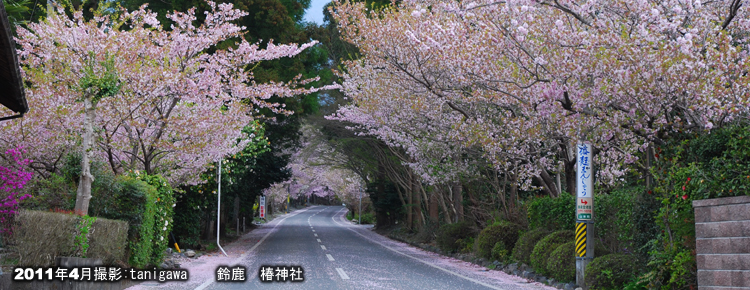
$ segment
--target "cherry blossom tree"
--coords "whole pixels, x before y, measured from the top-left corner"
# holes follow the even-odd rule
[[[316,43],[280,45],[269,42],[264,50],[240,38],[244,28],[231,22],[247,14],[227,4],[217,4],[207,1],[211,8],[201,26],[195,26],[194,8],[185,13],[177,12],[166,16],[175,23],[170,31],[163,30],[155,15],[147,10],[145,5],[135,11],[121,11],[115,14],[97,14],[90,20],[84,20],[82,11],[73,11],[71,18],[59,7],[43,22],[29,24],[28,28],[19,28],[19,52],[24,78],[31,83],[27,98],[33,110],[22,119],[3,124],[3,132],[24,132],[20,134],[2,134],[3,145],[22,144],[34,155],[35,168],[54,171],[61,157],[77,148],[80,141],[85,145],[92,141],[97,145],[83,151],[109,163],[114,173],[140,169],[149,174],[163,174],[172,184],[194,184],[200,182],[199,176],[213,160],[242,151],[249,139],[241,130],[250,123],[259,108],[268,108],[279,114],[292,114],[281,105],[266,101],[273,96],[286,97],[337,87],[333,86],[306,89],[304,85],[317,79],[296,79],[288,83],[254,83],[250,66],[261,61],[293,56]],[[96,116],[85,114],[90,109],[85,96],[101,93],[101,85],[93,86],[84,82],[87,71],[98,78],[111,74],[119,89],[96,102]],[[236,38],[241,39],[230,48],[213,52],[219,42]],[[80,140],[80,135],[89,136],[81,122],[89,119],[94,137],[88,140]]]
[[[639,155],[653,143],[661,143],[672,132],[683,130],[707,130],[737,118],[747,118],[748,108],[747,40],[748,10],[734,1],[642,1],[622,0],[600,1],[471,1],[451,2],[429,1],[404,1],[382,10],[368,10],[364,3],[340,2],[332,11],[346,38],[360,49],[363,57],[345,63],[344,91],[354,102],[341,110],[333,118],[354,123],[380,139],[402,147],[420,162],[427,162],[412,150],[413,135],[454,142],[466,148],[479,147],[498,171],[513,172],[523,187],[529,189],[534,181],[552,196],[559,193],[550,174],[565,171],[569,193],[574,182],[574,146],[579,139],[591,142],[596,146],[597,180],[602,185],[615,184],[634,165],[638,165]],[[432,131],[438,138],[423,133]]]

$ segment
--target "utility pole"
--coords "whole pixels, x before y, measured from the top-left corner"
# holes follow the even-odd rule
[[[587,266],[594,258],[594,204],[594,195],[593,180],[594,176],[593,167],[593,148],[591,144],[587,142],[579,142],[576,147],[577,167],[576,173],[577,177],[576,190],[576,220],[575,243],[576,265],[576,284],[583,287],[586,290],[585,279],[585,270]]]
[[[359,210],[358,217],[359,217],[358,222],[361,226],[361,216],[362,200],[361,202],[362,197],[362,193],[363,189],[362,185],[360,185],[359,198]]]
[[[221,197],[221,175],[222,159],[220,159],[218,163],[218,188],[217,209],[217,245],[218,247],[222,252],[225,256],[228,256],[221,246],[219,236],[220,238],[220,219]]]

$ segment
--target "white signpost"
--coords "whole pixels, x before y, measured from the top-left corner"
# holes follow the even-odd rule
[[[576,284],[583,286],[586,290],[585,282],[585,270],[586,266],[594,257],[594,240],[593,236],[594,226],[594,199],[593,176],[594,178],[593,165],[593,147],[588,143],[579,142],[576,147],[577,166],[576,175],[577,179],[576,186],[576,210],[575,215],[576,219],[575,240],[576,272]]]
[[[591,164],[592,164],[592,148],[590,144],[584,143],[578,143],[577,148],[577,184],[576,188],[577,194],[576,219],[581,221],[586,220],[591,220],[593,217],[593,172]]]
[[[261,219],[265,219],[265,196],[261,195],[260,198],[259,209],[260,217]]]

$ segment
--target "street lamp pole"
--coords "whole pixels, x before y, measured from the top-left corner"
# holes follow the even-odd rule
[[[361,225],[361,206],[362,190],[362,186],[360,186],[359,197],[359,211],[358,218],[359,216],[358,223],[359,224]]]

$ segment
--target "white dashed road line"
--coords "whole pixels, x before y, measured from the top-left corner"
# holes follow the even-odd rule
[[[316,237],[318,237],[317,233],[313,235]]]
[[[321,243],[321,240],[319,239],[316,240],[320,243]]]
[[[326,247],[323,245],[321,245],[321,248],[324,250],[326,250]]]
[[[335,261],[333,257],[329,254],[326,254],[327,257],[329,261]]]
[[[344,272],[342,268],[336,268],[337,273],[338,272],[342,279],[350,279],[348,275]]]

